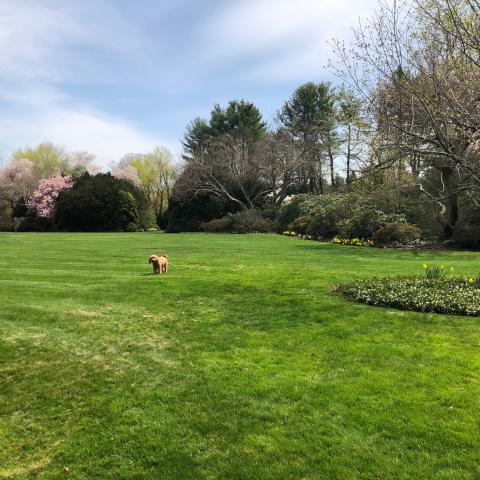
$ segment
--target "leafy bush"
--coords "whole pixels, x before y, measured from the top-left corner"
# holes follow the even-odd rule
[[[0,216],[0,232],[8,231],[12,231],[13,227],[12,222],[9,218],[2,216]]]
[[[123,190],[119,190],[116,197],[117,209],[116,220],[118,229],[128,231],[137,231],[140,229],[139,222],[139,215],[136,201],[133,195],[129,192]]]
[[[312,217],[308,233],[319,238],[324,238],[329,239],[339,234],[342,223],[347,220],[351,216],[357,200],[354,194],[331,194],[319,196],[319,200],[315,201],[307,200],[306,205],[307,213]]]
[[[57,228],[63,230],[111,231],[126,230],[135,230],[139,228],[149,228],[148,215],[148,204],[142,192],[127,180],[115,178],[109,174],[100,174],[92,176],[87,173],[80,177],[70,189],[63,190],[59,193],[55,209],[54,221]]]
[[[12,212],[13,216],[14,217],[18,218],[25,217],[29,214],[29,210],[24,198],[22,198],[17,202],[13,208]]]
[[[335,287],[334,291],[351,300],[371,305],[426,312],[480,316],[480,287],[472,276],[467,280],[457,277],[453,278],[444,276],[432,279],[425,276],[398,276],[396,277],[377,277],[356,281],[352,281]]]
[[[12,213],[12,209],[5,204],[0,203],[0,231],[13,231]]]
[[[361,204],[352,210],[350,216],[339,224],[339,234],[345,238],[371,238],[379,228],[389,223],[396,224],[406,223],[406,219],[404,215],[396,214],[387,214],[367,204]]]
[[[303,234],[307,234],[320,238],[330,239],[338,235],[344,238],[370,238],[381,227],[389,223],[406,223],[405,215],[384,212],[375,207],[369,198],[353,193],[343,194],[311,195],[303,194],[295,196],[288,204],[281,207],[278,218],[277,227],[280,232],[286,230],[294,230]]]
[[[30,215],[25,217],[19,218],[15,227],[15,231],[20,232],[44,232],[52,230],[52,224],[50,220],[36,216]]]
[[[455,226],[453,230],[452,240],[456,243],[455,244],[462,248],[480,249],[480,227],[479,225],[462,222],[458,222]]]
[[[235,233],[250,233],[254,232],[265,233],[273,231],[273,223],[269,220],[264,218],[255,212],[246,211],[242,211],[228,216],[231,220],[231,231]]]
[[[304,235],[310,232],[310,228],[312,219],[310,215],[306,215],[296,218],[289,226],[289,230]]]
[[[222,217],[224,218],[213,219],[208,222],[204,222],[200,224],[200,228],[205,232],[213,233],[222,232],[227,232],[231,231],[232,225],[232,219],[229,217]]]
[[[215,197],[211,197],[206,195],[199,195],[194,199],[180,201],[174,197],[170,199],[169,205],[162,221],[162,225],[168,232],[197,231],[201,229],[201,224],[209,221],[213,219],[223,218],[226,214],[236,212],[233,206],[222,201]]]
[[[268,219],[263,218],[262,216],[255,212],[247,211],[243,211],[233,214],[229,214],[224,217],[201,223],[200,228],[206,232],[212,232],[250,233],[255,232],[265,233],[273,231],[273,223]]]
[[[302,194],[298,194],[291,198],[289,202],[284,203],[279,209],[278,214],[276,225],[276,229],[279,233],[288,229],[290,224],[297,218],[305,214],[304,207],[305,202],[311,195]]]
[[[387,245],[396,242],[403,243],[418,239],[421,237],[421,230],[417,226],[405,223],[389,223],[377,230],[373,236],[373,240],[376,245]]]

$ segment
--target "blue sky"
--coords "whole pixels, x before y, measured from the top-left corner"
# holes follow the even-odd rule
[[[332,53],[327,43],[332,38],[350,39],[350,28],[372,13],[377,0],[61,0],[0,0],[0,151],[6,161],[13,149],[46,141],[62,145],[69,151],[86,150],[96,155],[98,164],[107,166],[130,152],[145,152],[157,145],[167,145],[177,156],[180,151],[180,141],[187,123],[196,116],[207,117],[214,103],[226,104],[230,99],[245,99],[257,104],[268,121],[298,85],[306,81],[335,80],[325,68]]]

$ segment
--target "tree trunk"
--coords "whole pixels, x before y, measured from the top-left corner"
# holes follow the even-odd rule
[[[328,152],[330,163],[330,170],[331,184],[332,192],[335,192],[336,188],[335,187],[335,180],[334,163],[334,159],[332,151],[330,147],[328,148]]]
[[[444,228],[445,235],[450,238],[453,232],[453,229],[458,220],[459,216],[458,193],[455,178],[455,171],[453,167],[445,167],[441,169],[442,178],[446,191],[446,211],[445,216],[446,222]]]
[[[348,125],[347,147],[346,162],[346,183],[348,187],[350,186],[351,182],[350,174],[351,148],[351,125]]]

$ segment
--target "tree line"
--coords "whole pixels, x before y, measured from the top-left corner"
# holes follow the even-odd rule
[[[302,84],[280,108],[272,125],[267,126],[256,106],[246,101],[233,101],[225,108],[214,106],[209,119],[196,119],[188,126],[184,140],[183,167],[172,196],[170,223],[172,229],[195,228],[203,221],[240,209],[253,211],[277,219],[279,206],[295,194],[309,193],[313,195],[342,194],[354,191],[370,198],[380,210],[404,214],[409,222],[418,224],[427,234],[469,239],[470,244],[480,243],[480,186],[480,4],[478,0],[381,0],[374,16],[354,30],[354,39],[349,45],[339,40],[333,42],[334,56],[330,66],[340,80],[341,88],[324,82]]]
[[[139,216],[170,231],[198,230],[208,221],[224,219],[215,226],[240,224],[245,227],[246,219],[256,217],[255,225],[281,227],[282,209],[298,195],[310,195],[314,200],[305,205],[321,205],[322,211],[337,212],[340,219],[346,213],[325,205],[346,205],[338,196],[363,203],[365,211],[383,213],[378,218],[401,218],[420,227],[425,235],[452,238],[466,246],[480,246],[480,0],[381,0],[374,16],[354,30],[354,39],[348,45],[339,40],[332,42],[334,54],[330,67],[340,80],[335,84],[320,81],[303,83],[281,104],[272,121],[267,122],[256,105],[246,100],[233,100],[224,106],[214,105],[208,118],[197,118],[189,123],[182,141],[183,153],[180,165],[175,165],[167,149],[160,147],[149,153],[127,155],[109,170],[113,178],[126,181],[140,191],[149,214]],[[29,204],[41,180],[56,175],[79,178],[87,172],[91,176],[100,175],[95,169],[93,156],[84,152],[68,153],[50,143],[21,150],[13,154],[12,163],[0,171],[0,210],[9,221],[35,211]],[[63,181],[53,179],[44,189],[59,188]],[[131,193],[138,203],[140,199],[132,189]],[[57,192],[60,199],[68,194]],[[318,203],[316,197],[326,197]]]
[[[181,171],[172,194],[172,206],[168,216],[172,229],[185,227],[195,229],[195,225],[212,215],[239,210],[269,210],[273,213],[289,197],[296,193],[320,194],[349,191],[365,152],[362,146],[362,140],[368,127],[362,112],[360,100],[349,90],[334,87],[328,82],[308,82],[298,87],[280,109],[271,125],[267,125],[258,108],[252,102],[233,100],[225,108],[215,104],[208,120],[196,118],[188,125],[183,140],[184,152]],[[202,219],[202,209],[206,215]]]
[[[177,169],[170,151],[165,147],[157,147],[151,152],[143,154],[128,154],[115,164],[104,174],[95,163],[95,156],[87,152],[68,152],[63,148],[51,143],[43,143],[37,146],[18,149],[12,155],[11,162],[0,170],[0,229],[41,230],[56,229],[85,230],[132,230],[156,228],[167,208],[173,185],[177,175]]]

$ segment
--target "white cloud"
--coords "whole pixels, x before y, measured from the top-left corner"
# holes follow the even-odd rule
[[[54,107],[26,115],[14,116],[0,122],[0,127],[4,137],[9,139],[9,143],[17,146],[34,145],[44,141],[50,141],[63,146],[70,151],[80,151],[87,150],[95,155],[99,164],[106,166],[118,160],[128,152],[145,152],[151,150],[159,141],[140,132],[127,123],[106,116],[101,113]]]
[[[87,150],[95,155],[98,163],[105,167],[130,152],[146,152],[158,145],[165,145],[175,153],[176,142],[163,138],[158,138],[144,132],[127,120],[109,115],[88,106],[77,103],[74,99],[52,88],[19,86],[12,90],[0,84],[0,100],[9,107],[8,113],[0,118],[0,129],[3,141],[0,146],[9,153],[16,148],[48,141],[64,146],[69,151]]]
[[[336,37],[345,38],[351,36],[351,28],[358,24],[359,19],[370,16],[377,4],[377,0],[354,1],[350,0],[243,0],[232,4],[216,15],[206,27],[204,34],[212,56],[222,60],[231,59],[252,60],[247,75],[268,80],[289,80],[322,73],[332,52],[327,42]]]
[[[151,133],[142,120],[142,112],[148,109],[148,122],[155,123],[155,115],[164,116],[164,128],[171,132],[177,128],[179,137],[184,127],[182,112],[195,105],[195,115],[209,110],[212,102],[238,95],[238,79],[247,81],[250,91],[256,83],[266,82],[274,88],[276,83],[320,79],[331,51],[325,42],[333,37],[344,37],[360,15],[371,13],[376,0],[243,0],[206,3],[215,6],[214,10],[201,9],[206,19],[196,24],[191,16],[193,1],[183,0],[130,2],[114,0],[84,0],[67,2],[63,0],[0,0],[0,125],[1,131],[0,148],[6,157],[15,148],[44,141],[50,141],[63,145],[69,150],[90,150],[104,166],[128,152],[147,150],[156,143],[167,144],[178,153],[179,143]],[[219,71],[225,76],[225,82],[219,82]],[[106,112],[113,105],[117,114]]]
[[[79,4],[55,4],[54,0],[47,0],[41,3],[27,0],[17,0],[10,2],[0,2],[0,100],[4,111],[0,121],[2,135],[1,149],[7,156],[13,149],[46,141],[50,141],[65,146],[69,151],[88,150],[96,156],[98,162],[105,166],[129,152],[146,151],[163,142],[127,120],[110,115],[64,91],[64,86],[76,83],[97,85],[103,83],[118,84],[119,80],[114,70],[110,70],[105,59],[122,57],[123,66],[128,73],[128,64],[142,61],[147,54],[146,43],[142,36],[112,2],[104,1],[88,6],[88,0]]]
[[[104,56],[122,57],[124,61],[137,62],[146,56],[148,42],[129,20],[124,17],[114,3],[106,0],[92,4],[88,1],[57,4],[51,0],[41,2],[29,0],[0,1],[0,55],[2,59],[0,66],[0,77],[17,76],[23,80],[50,81],[74,80],[80,69],[82,70],[82,81],[98,80],[99,74],[95,67],[105,67]],[[108,73],[106,68],[102,68],[102,76]]]
[[[54,55],[60,55],[60,45],[70,43],[75,38],[83,35],[75,23],[61,12],[44,6],[19,1],[17,2],[0,2],[0,55],[2,59],[0,66],[0,75],[5,78],[19,77],[25,79],[50,79],[56,77],[59,69],[52,62]]]

